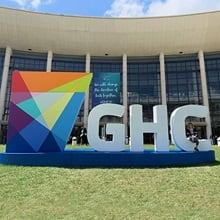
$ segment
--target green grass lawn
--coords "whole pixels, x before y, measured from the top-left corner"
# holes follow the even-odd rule
[[[182,219],[186,220],[191,219],[202,219],[207,220],[220,219],[220,147],[213,147],[216,154],[216,162],[212,164],[204,166],[173,168],[117,169],[98,168],[90,169],[76,169],[48,167],[34,167],[8,166],[0,165],[0,219],[37,219],[41,220],[54,219],[117,219],[154,219]],[[5,150],[2,145],[0,149]]]

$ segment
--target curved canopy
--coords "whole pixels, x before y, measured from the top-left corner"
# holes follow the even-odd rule
[[[188,15],[161,17],[127,18],[86,17],[55,15],[4,8],[0,8],[0,48],[5,48],[7,45],[16,50],[43,52],[51,50],[55,53],[63,54],[82,55],[89,53],[94,56],[103,56],[107,54],[110,56],[120,56],[125,53],[129,56],[152,56],[157,55],[162,52],[167,55],[171,54],[188,53],[197,53],[200,49],[205,52],[220,51],[220,11],[205,13]]]

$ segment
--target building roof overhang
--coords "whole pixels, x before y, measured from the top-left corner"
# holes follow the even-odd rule
[[[153,56],[158,55],[162,52],[167,55],[183,53],[187,54],[192,53],[196,53],[201,50],[205,52],[220,51],[220,11],[196,14],[176,16],[158,17],[128,18],[85,17],[77,16],[69,16],[40,13],[4,8],[0,8],[0,48],[5,48],[7,45],[16,50],[42,52],[52,51],[59,54],[84,55],[89,53],[93,56],[105,56],[106,53],[110,56],[120,56],[125,53],[129,56]]]

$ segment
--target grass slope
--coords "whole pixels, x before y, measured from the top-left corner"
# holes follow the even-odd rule
[[[204,166],[173,168],[117,169],[73,169],[46,167],[0,166],[0,219],[38,219],[42,220],[53,219],[118,219],[199,219],[220,219],[220,147],[214,147],[217,161],[213,164]]]

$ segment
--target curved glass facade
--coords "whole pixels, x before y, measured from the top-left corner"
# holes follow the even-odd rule
[[[162,103],[160,63],[159,56],[155,57],[127,57],[126,72],[123,69],[123,57],[111,57],[107,56],[99,57],[90,56],[90,70],[93,74],[108,73],[119,73],[121,89],[119,94],[120,96],[120,104],[123,104],[123,75],[123,71],[127,74],[127,92],[126,97],[128,105],[139,104],[143,105],[143,121],[153,121],[153,106],[157,105]],[[186,55],[182,54],[174,56],[165,56],[165,74],[166,96],[168,117],[174,109],[180,106],[190,104],[196,104],[203,105],[203,100],[200,68],[198,54],[194,54]],[[212,130],[212,134],[219,136],[220,134],[220,53],[207,53],[204,56],[208,94],[208,98],[210,111]],[[17,51],[13,50],[10,60],[7,88],[5,99],[5,105],[2,120],[7,122],[8,116],[11,79],[11,75],[14,70],[27,71],[46,71],[47,65],[47,54],[35,53],[30,51],[26,52]],[[53,54],[51,71],[62,71],[85,72],[86,68],[86,56],[70,56],[57,54]],[[2,76],[5,54],[5,49],[0,49],[0,77],[2,80]],[[84,108],[82,107],[78,117],[76,126],[80,127],[83,126],[84,114]],[[103,124],[108,121],[117,122],[123,120],[107,116],[102,119]],[[199,119],[198,123],[203,133],[205,124],[204,120]],[[91,93],[92,92],[90,88],[89,104],[88,106],[89,112],[92,108]],[[144,140],[151,142],[149,136]]]

